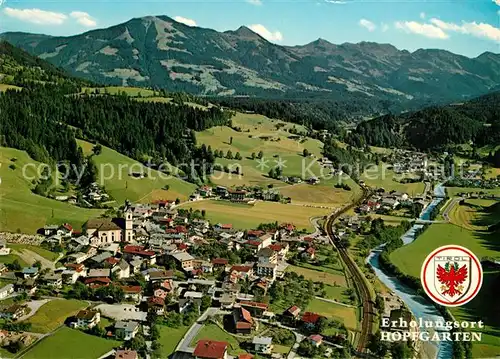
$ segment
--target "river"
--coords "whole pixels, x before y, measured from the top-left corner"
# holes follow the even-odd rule
[[[444,318],[430,301],[415,293],[416,292],[403,284],[396,278],[385,273],[381,267],[379,262],[379,258],[384,245],[382,245],[372,251],[366,260],[373,268],[378,278],[382,282],[402,299],[416,318],[421,318],[425,320],[446,322]],[[435,199],[431,202],[421,214],[420,219],[429,220],[431,211],[445,198],[445,188],[441,185],[437,185],[434,190]],[[452,342],[444,342],[432,343],[438,348],[437,359],[448,359],[452,357]],[[424,225],[415,224],[402,238],[405,246],[415,240],[415,231]]]

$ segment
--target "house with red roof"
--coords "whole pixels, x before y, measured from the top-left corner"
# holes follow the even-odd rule
[[[231,224],[223,224],[219,223],[214,226],[214,230],[217,232],[227,232],[232,230],[233,229],[233,225]]]
[[[156,263],[156,254],[154,251],[150,250],[146,250],[144,246],[134,245],[126,245],[123,249],[123,253],[126,258],[130,258],[131,259],[136,256],[138,256],[148,261],[149,265],[152,265]]]
[[[315,255],[316,251],[314,247],[310,246],[302,253],[302,256],[310,260],[312,260],[314,259],[316,254]]]
[[[301,309],[297,306],[293,305],[283,312],[282,317],[283,322],[285,322],[291,325],[295,324],[295,322],[299,319],[299,315],[301,311]]]
[[[199,340],[194,350],[193,355],[195,359],[227,359],[228,355],[227,356],[227,351],[229,344],[226,342],[221,341],[205,340]]]
[[[215,270],[216,269],[224,268],[229,264],[229,260],[224,258],[215,258],[214,260],[213,258],[211,262]]]
[[[158,315],[163,315],[165,311],[165,300],[162,298],[153,296],[148,298],[147,303],[148,309],[153,311]]]
[[[287,232],[291,232],[295,231],[296,227],[293,224],[289,223],[283,223],[280,225],[280,229],[283,229],[287,231]]]
[[[290,247],[288,243],[275,243],[277,244],[272,244],[267,248],[269,248],[275,252],[276,252],[278,260],[281,261],[287,260],[286,259],[286,257],[289,252],[289,247]]]
[[[136,302],[140,302],[142,299],[142,287],[140,286],[125,286],[127,285],[121,287],[124,293],[124,299],[127,299],[132,300]]]
[[[239,279],[244,279],[253,275],[253,269],[251,266],[241,265],[236,265],[232,266],[229,272],[231,277],[232,276],[234,277],[238,280]]]
[[[301,320],[303,324],[306,328],[311,329],[315,327],[319,319],[323,317],[322,316],[316,313],[310,312],[305,312],[302,316]]]
[[[89,278],[85,279],[84,284],[87,286],[92,289],[96,289],[105,286],[109,286],[112,282],[110,278],[106,277],[96,277],[92,278]]]
[[[241,306],[233,308],[233,313],[232,311],[234,329],[235,333],[242,334],[250,334],[254,323],[254,321],[249,311]]]
[[[250,301],[242,301],[241,303],[240,301],[240,306],[248,310],[252,316],[259,317],[261,317],[265,311],[267,311],[269,306],[265,303]]]
[[[323,338],[321,335],[317,334],[313,335],[310,335],[308,338],[308,339],[312,344],[313,346],[318,347],[322,344],[323,340]]]

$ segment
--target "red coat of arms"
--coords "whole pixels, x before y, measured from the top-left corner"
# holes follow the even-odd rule
[[[462,305],[473,299],[481,287],[483,274],[480,262],[474,254],[465,248],[451,245],[438,248],[429,255],[422,266],[421,278],[424,289],[431,299],[442,305],[449,306],[457,306]]]

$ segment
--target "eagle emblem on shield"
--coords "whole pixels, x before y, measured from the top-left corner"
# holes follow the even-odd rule
[[[441,305],[452,307],[460,306],[465,304],[474,298],[478,293],[482,285],[483,277],[483,273],[480,260],[467,248],[456,245],[448,245],[437,248],[429,254],[422,265],[421,274],[421,279],[423,288],[429,298]]]
[[[443,299],[452,303],[460,300],[469,289],[471,284],[469,275],[468,274],[470,270],[471,258],[466,256],[452,257],[438,256],[434,258],[435,278],[435,287]]]

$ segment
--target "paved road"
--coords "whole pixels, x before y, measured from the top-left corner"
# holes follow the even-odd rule
[[[454,198],[446,207],[444,212],[443,213],[443,218],[444,218],[446,222],[450,222],[449,214],[451,211],[455,206],[461,199],[462,198]]]
[[[191,343],[194,339],[203,326],[205,321],[207,320],[209,316],[229,314],[229,312],[223,311],[217,308],[208,308],[189,329],[176,347],[176,351],[180,351],[190,353],[194,351],[194,347],[191,347]]]

